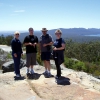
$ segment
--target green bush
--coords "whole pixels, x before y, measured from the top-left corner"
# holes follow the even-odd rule
[[[73,64],[73,68],[76,70],[81,71],[85,71],[86,73],[86,68],[85,63],[84,63],[80,61],[76,61],[76,62],[77,63]]]
[[[74,60],[70,58],[65,57],[65,62],[64,63],[67,68],[73,69],[79,71],[83,71],[91,74],[95,76],[100,76],[100,65],[95,65],[97,64],[87,62],[83,62],[78,60]]]
[[[39,53],[37,53],[37,62],[41,65],[43,65],[43,61],[42,61]]]
[[[74,60],[70,58],[65,57],[65,62],[64,63],[67,68],[69,68],[79,71],[86,71],[86,68],[85,63],[78,60]]]
[[[7,55],[7,59],[12,59],[12,57],[11,53],[8,53]]]
[[[64,63],[67,68],[69,68],[73,69],[73,67],[74,61],[72,59],[65,57],[65,59]]]
[[[100,71],[99,70],[95,70],[93,74],[95,76],[100,76]]]
[[[26,58],[26,54],[23,54],[23,56],[21,58],[25,60]]]

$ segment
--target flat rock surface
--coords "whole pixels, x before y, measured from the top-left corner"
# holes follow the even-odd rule
[[[0,45],[0,49],[1,49],[7,52],[11,52],[12,51],[10,46],[4,45]]]
[[[62,70],[62,76],[59,80],[55,79],[56,71],[55,69],[51,69],[52,76],[49,79],[47,76],[43,75],[44,69],[44,67],[37,65],[35,67],[34,65],[35,74],[28,77],[26,75],[26,67],[25,67],[21,69],[21,73],[22,77],[19,79],[20,78],[15,78],[14,72],[10,72],[2,74],[0,74],[0,100],[100,100],[100,80],[96,79],[91,76],[90,76],[83,72],[78,72],[68,69]]]

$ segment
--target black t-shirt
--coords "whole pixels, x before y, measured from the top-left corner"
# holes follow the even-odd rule
[[[55,40],[53,45],[57,48],[63,47],[62,46],[62,44],[65,44],[65,41],[61,38],[59,39],[57,39]]]
[[[33,35],[29,35],[25,37],[24,42],[25,43],[30,43],[28,42],[33,43],[38,43],[38,39],[37,36]],[[29,45],[27,45],[26,48],[26,54],[29,53],[37,53],[37,47],[35,46],[36,47]]]

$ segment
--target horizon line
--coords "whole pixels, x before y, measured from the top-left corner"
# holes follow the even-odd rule
[[[79,27],[76,27],[72,28],[60,28],[48,29],[48,30],[61,29],[76,29],[74,28],[79,29],[81,28],[86,29],[100,29],[100,28],[89,28]],[[15,30],[0,30],[0,32],[5,31],[17,31]],[[20,31],[29,31],[27,30],[17,30]],[[40,31],[39,29],[37,30],[35,30],[33,27],[34,31]]]

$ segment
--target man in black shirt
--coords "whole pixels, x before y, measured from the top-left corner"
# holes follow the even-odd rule
[[[26,47],[26,66],[27,66],[27,75],[28,73],[34,74],[33,65],[36,65],[36,53],[37,53],[37,44],[38,44],[38,39],[37,36],[34,35],[34,31],[33,28],[29,28],[29,35],[25,37],[25,39],[24,39],[24,43]],[[31,67],[31,68],[30,67]],[[29,69],[30,68],[30,69]]]

